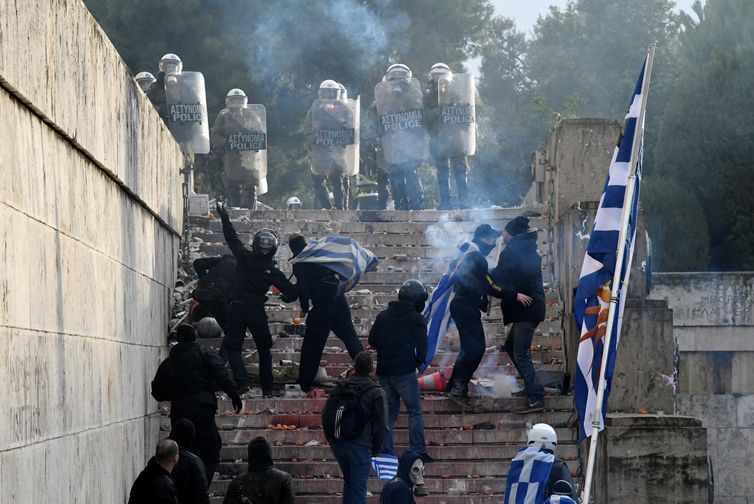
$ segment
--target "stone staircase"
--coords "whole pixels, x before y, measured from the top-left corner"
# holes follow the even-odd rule
[[[517,375],[507,355],[498,348],[505,339],[499,304],[494,303],[490,313],[483,317],[488,350],[475,378],[483,379],[477,385],[474,407],[463,409],[439,393],[424,392],[423,399],[427,448],[436,461],[426,466],[428,495],[422,503],[501,503],[510,460],[525,442],[527,425],[543,421],[555,426],[560,440],[559,455],[567,460],[574,474],[578,466],[575,432],[566,426],[572,413],[572,396],[547,396],[545,412],[527,415],[511,414],[511,410],[524,404],[524,398],[501,397],[492,384],[497,375]],[[242,240],[247,239],[262,226],[278,231],[282,243],[277,256],[280,268],[289,273],[287,235],[298,231],[308,238],[336,234],[350,235],[380,258],[379,270],[365,275],[361,283],[347,295],[357,332],[364,343],[373,319],[394,298],[401,283],[409,278],[418,278],[433,288],[462,239],[469,239],[475,226],[485,221],[499,230],[523,209],[492,209],[443,212],[435,211],[259,211],[233,210],[229,213]],[[246,443],[262,434],[273,444],[276,466],[292,474],[298,503],[340,503],[342,486],[339,468],[326,442],[320,424],[320,413],[326,398],[295,397],[289,392],[283,398],[265,399],[253,395],[244,401],[245,408],[241,415],[235,415],[227,398],[220,399],[217,421],[223,438],[222,465],[212,485],[213,502],[221,502],[231,477],[246,470]],[[296,381],[290,361],[298,364],[304,326],[293,323],[300,314],[298,303],[287,305],[270,296],[267,310],[274,341],[272,353],[277,387]],[[561,325],[562,308],[554,289],[547,289],[547,320],[539,325],[532,346],[533,359],[544,385],[559,388],[565,367]],[[204,255],[227,253],[219,220],[193,221],[194,251]],[[350,366],[350,359],[342,343],[333,336],[328,341],[321,363],[330,377],[337,377]],[[452,329],[428,373],[451,367],[460,348],[457,333]],[[539,230],[543,269],[550,269],[545,216],[530,217],[530,226]],[[395,441],[397,454],[408,446],[407,416],[401,415],[396,426]],[[244,355],[253,380],[258,378],[253,340],[246,338]],[[373,476],[369,482],[370,502],[377,502],[382,483]],[[220,340],[205,339],[201,343],[219,349]],[[163,418],[164,435],[169,431],[169,419]]]

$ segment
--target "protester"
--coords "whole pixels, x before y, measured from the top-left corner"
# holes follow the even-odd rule
[[[354,373],[352,377],[335,387],[328,399],[323,410],[322,417],[323,430],[344,477],[343,504],[366,504],[367,482],[371,466],[371,457],[381,454],[387,434],[386,400],[384,390],[369,377],[374,364],[368,352],[359,352],[354,361]]]
[[[192,451],[201,458],[205,466],[206,478],[209,485],[219,462],[221,439],[215,421],[217,402],[215,394],[215,383],[230,397],[237,414],[242,410],[243,405],[235,383],[226,370],[220,356],[213,350],[201,346],[196,343],[196,332],[191,324],[181,324],[177,329],[176,338],[178,342],[171,350],[167,359],[161,363],[151,384],[152,396],[158,401],[171,401],[170,417],[172,426],[182,418],[190,419],[195,428],[195,440]]]
[[[211,317],[217,320],[221,327],[226,327],[229,298],[237,273],[237,262],[232,255],[209,257],[196,259],[192,264],[198,276],[197,286],[192,294],[192,298],[196,303],[191,310],[191,320],[195,322],[205,317]]]
[[[353,324],[349,306],[344,294],[338,294],[339,277],[335,272],[321,264],[303,262],[293,264],[293,273],[296,277],[299,301],[302,311],[307,314],[305,331],[301,348],[298,384],[304,392],[308,392],[313,384],[330,330],[344,343],[352,360],[363,348]],[[294,234],[289,237],[289,246],[294,258],[306,247],[307,243],[302,235]]]
[[[424,421],[421,406],[421,394],[416,373],[421,367],[427,351],[427,323],[421,313],[428,298],[427,288],[417,280],[408,280],[399,289],[398,300],[390,302],[387,309],[378,314],[369,335],[369,343],[377,352],[377,373],[380,383],[386,394],[388,410],[388,433],[384,445],[385,451],[390,454],[393,450],[393,430],[399,414],[401,399],[405,403],[409,418],[409,439],[411,448],[425,463],[433,460],[427,452],[424,435]]]
[[[428,495],[428,491],[424,485],[424,464],[421,457],[415,452],[408,450],[401,455],[399,462],[397,476],[385,485],[380,494],[380,504],[415,504],[414,494],[419,497]]]
[[[178,462],[170,475],[175,483],[178,504],[209,504],[208,484],[204,464],[200,458],[192,452],[195,435],[195,429],[193,423],[188,419],[184,418],[176,421],[173,425],[168,439],[175,441],[179,448],[179,457]]]
[[[145,469],[140,472],[131,489],[128,504],[178,504],[174,482],[170,475],[179,460],[179,448],[175,441],[167,439],[159,442],[157,446],[155,455],[148,463]]]
[[[272,397],[273,382],[271,349],[272,339],[264,306],[267,299],[266,294],[272,284],[282,292],[281,300],[292,303],[297,297],[297,289],[277,267],[274,258],[278,245],[277,235],[269,229],[262,229],[254,234],[250,251],[240,240],[223,205],[218,205],[217,210],[222,220],[223,231],[226,242],[238,262],[237,279],[231,292],[226,334],[223,340],[221,352],[226,356],[232,370],[234,378],[242,394],[249,391],[249,379],[241,353],[246,330],[250,331],[257,348],[261,386],[264,397]]]
[[[546,499],[544,504],[578,504],[574,498],[572,485],[568,481],[562,480],[557,480],[552,487],[552,494]]]
[[[544,390],[538,379],[531,357],[530,350],[537,325],[545,318],[545,302],[541,266],[541,259],[537,251],[537,232],[528,230],[528,217],[518,216],[506,225],[504,235],[505,248],[501,253],[496,267],[492,270],[491,274],[495,282],[506,287],[510,292],[502,298],[501,305],[505,325],[511,325],[504,346],[518,372],[524,380],[524,391],[528,401],[526,406],[517,412],[526,413],[544,410]],[[525,296],[521,301],[513,294],[514,292]]]
[[[272,450],[270,443],[264,437],[259,436],[252,440],[248,445],[247,451],[249,464],[247,472],[234,478],[231,482],[226,492],[223,504],[241,504],[250,502],[256,504],[293,504],[295,499],[291,476],[287,473],[273,467]]]

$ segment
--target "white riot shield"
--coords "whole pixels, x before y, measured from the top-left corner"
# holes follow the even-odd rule
[[[267,179],[268,178],[264,177],[259,181],[259,183],[256,187],[256,192],[257,196],[261,196],[267,193],[268,191],[268,186]]]
[[[223,129],[225,136],[225,142],[223,160],[225,174],[230,180],[237,181],[252,182],[258,187],[267,174],[267,151],[266,110],[264,105],[252,104],[240,110],[232,110],[228,109],[223,118],[224,122]]]
[[[471,156],[475,154],[476,150],[475,86],[475,79],[473,74],[466,73],[441,76],[438,83],[439,123],[438,146],[443,157]]]
[[[427,145],[427,137],[423,105],[423,97],[420,85],[416,78],[409,81],[405,80],[387,81],[379,83],[375,86],[375,99],[380,127],[382,144],[385,162],[391,165],[395,165],[410,162],[421,162],[424,158]],[[385,166],[387,172],[391,166]]]
[[[338,100],[316,99],[310,110],[311,118],[311,168],[313,173],[317,175],[328,175],[338,173],[348,176],[356,175],[359,171],[359,148],[360,102],[358,97],[356,100]]]
[[[183,152],[190,154],[196,153],[205,154],[210,151],[209,132],[204,76],[199,72],[184,72],[180,74],[169,73],[165,78],[165,88],[168,117],[168,125],[170,130]]]

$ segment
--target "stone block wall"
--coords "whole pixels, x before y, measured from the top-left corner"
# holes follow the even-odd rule
[[[673,311],[674,336],[679,351],[679,376],[675,401],[675,413],[701,418],[708,432],[709,453],[715,478],[715,502],[727,504],[750,504],[754,502],[754,482],[751,476],[751,454],[754,450],[754,272],[738,272],[722,273],[707,272],[703,273],[653,273],[651,298],[666,300]]]
[[[180,169],[182,160],[178,147],[134,81],[119,56],[80,0],[42,1],[0,0],[0,175],[0,378],[6,385],[0,395],[0,502],[125,502],[131,483],[154,448],[159,428],[155,403],[149,395],[149,384],[164,351],[171,289],[174,281],[182,213]]]

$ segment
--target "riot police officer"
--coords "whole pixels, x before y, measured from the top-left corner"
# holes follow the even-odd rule
[[[165,76],[169,73],[174,73],[179,74],[182,72],[183,64],[179,56],[172,53],[167,53],[161,59],[159,63],[159,71],[155,80],[149,88],[147,94],[148,97],[164,122],[168,124],[168,116],[165,86]]]
[[[142,92],[147,93],[152,84],[156,81],[154,75],[149,72],[143,71],[145,72],[140,72],[134,77],[137,83],[142,91]]]
[[[380,130],[385,164],[384,168],[389,174],[390,184],[396,210],[418,210],[424,207],[423,192],[417,171],[423,160],[426,143],[426,132],[421,88],[417,80],[413,78],[410,68],[403,64],[393,64],[387,70],[384,81],[375,86],[375,99],[380,125]]]
[[[473,87],[469,88],[464,86],[468,81],[465,74],[460,74],[457,86],[453,81],[453,73],[445,63],[437,63],[432,66],[428,76],[428,87],[424,93],[424,104],[427,117],[427,127],[430,137],[430,153],[436,167],[439,197],[439,209],[447,210],[452,208],[449,178],[451,171],[455,180],[458,198],[457,208],[468,208],[467,172],[469,167],[467,158],[470,136],[475,134],[475,129],[471,131],[473,123]],[[471,105],[463,104],[459,107],[447,106],[440,102],[442,96],[446,102],[458,102],[455,98],[459,93],[462,97],[461,101],[472,101]],[[457,88],[457,93],[448,92]],[[462,112],[471,110],[471,114]],[[441,79],[444,85],[440,88]],[[464,96],[472,92],[472,96]],[[466,119],[460,122],[459,118]],[[470,119],[472,123],[465,122]]]

